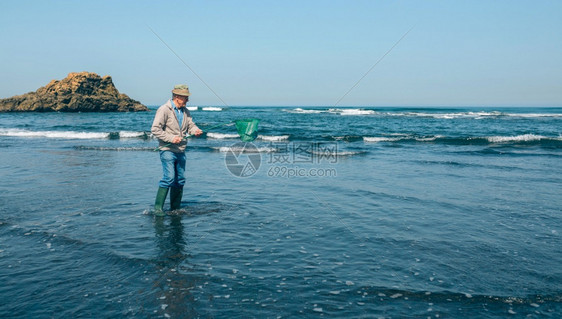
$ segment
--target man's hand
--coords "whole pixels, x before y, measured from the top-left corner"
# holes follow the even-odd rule
[[[193,135],[195,136],[199,136],[204,133],[203,132],[201,129],[197,129]]]
[[[182,139],[180,136],[175,136],[173,140],[172,141],[173,144],[177,144],[181,143]]]

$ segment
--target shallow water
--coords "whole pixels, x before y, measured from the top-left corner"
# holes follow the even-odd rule
[[[154,112],[131,114],[26,114],[20,113],[0,114],[0,255],[0,317],[175,317],[283,318],[287,317],[398,318],[558,318],[562,312],[561,230],[562,226],[562,109],[427,109],[231,108],[216,112],[199,109],[191,113],[202,128],[240,118],[260,118],[260,137],[253,144],[260,153],[241,153],[239,160],[248,162],[250,154],[258,154],[260,165],[245,178],[232,175],[227,159],[235,130],[228,126],[217,129],[213,136],[189,141],[187,181],[182,209],[159,219],[150,213],[161,171],[155,142],[148,132]]]

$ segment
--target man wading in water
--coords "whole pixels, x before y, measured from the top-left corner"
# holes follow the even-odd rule
[[[160,181],[154,207],[156,216],[164,216],[163,207],[168,192],[170,189],[170,204],[171,210],[179,209],[181,202],[185,180],[184,171],[185,173],[186,160],[185,151],[187,143],[185,136],[190,135],[198,136],[203,133],[193,121],[188,110],[185,106],[189,99],[190,93],[187,85],[182,84],[174,86],[172,98],[163,105],[158,108],[151,129],[152,134],[159,139],[160,157],[163,169],[163,177]]]

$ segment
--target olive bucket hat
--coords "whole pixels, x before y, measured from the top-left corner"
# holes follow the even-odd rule
[[[173,90],[172,91],[173,94],[184,96],[190,96],[190,94],[188,86],[185,84],[178,84],[180,85],[175,85]]]

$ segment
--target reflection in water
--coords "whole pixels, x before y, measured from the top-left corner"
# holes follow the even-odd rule
[[[191,291],[195,286],[195,278],[189,275],[190,269],[184,262],[189,256],[186,252],[187,243],[183,235],[183,230],[182,217],[175,215],[168,218],[158,217],[154,218],[155,238],[159,253],[155,261],[157,269],[160,274],[153,284],[153,289],[160,290],[159,297],[161,305],[158,311],[166,317],[177,318],[191,318],[199,316],[195,310],[195,301]]]

